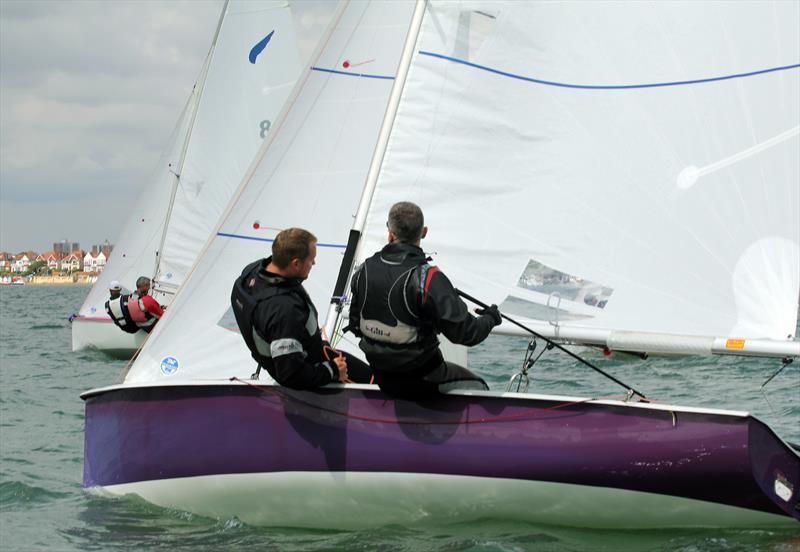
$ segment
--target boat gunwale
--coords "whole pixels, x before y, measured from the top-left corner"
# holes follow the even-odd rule
[[[742,411],[645,402],[632,402],[610,399],[594,399],[590,397],[497,391],[459,390],[451,390],[441,394],[446,396],[484,397],[501,399],[554,401],[636,408],[651,410],[697,414],[719,415],[742,418],[753,417],[748,411]],[[122,383],[88,390],[80,394],[80,399],[85,400],[116,391],[139,389],[167,388],[216,387],[283,387],[273,382],[256,382],[239,379],[227,379],[223,380],[184,380],[171,383],[155,382]],[[346,384],[336,383],[324,386],[319,389],[373,391],[380,392],[379,386],[372,384]]]

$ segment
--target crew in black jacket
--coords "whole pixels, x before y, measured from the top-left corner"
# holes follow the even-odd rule
[[[331,360],[326,358],[316,310],[302,284],[315,262],[317,240],[311,233],[299,228],[290,228],[280,232],[273,243],[271,257],[254,262],[247,266],[234,284],[231,301],[238,325],[254,359],[281,385],[297,389],[309,389],[333,382],[352,383],[369,383],[371,375],[368,366],[356,358],[346,354],[339,356],[331,351]]]
[[[359,346],[365,353],[378,385],[387,393],[398,397],[421,398],[451,389],[489,389],[484,381],[465,368],[445,361],[439,348],[438,333],[442,333],[453,343],[472,346],[482,342],[494,327],[502,322],[496,304],[485,310],[478,310],[479,317],[472,316],[446,276],[435,266],[431,266],[419,245],[427,233],[422,212],[416,204],[401,201],[391,208],[387,222],[389,243],[380,251],[365,261],[355,274],[351,282],[352,298],[349,314],[349,329],[361,338]]]

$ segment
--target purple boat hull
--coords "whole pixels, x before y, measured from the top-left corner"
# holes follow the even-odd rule
[[[459,394],[421,402],[393,400],[371,386],[330,387],[314,391],[299,391],[268,385],[258,387],[233,383],[229,385],[118,388],[86,394],[84,487],[106,487],[141,482],[224,474],[295,472],[387,472],[485,477],[621,489],[704,501],[800,519],[800,455],[757,419],[746,415],[694,409],[684,410],[605,401],[565,401],[558,397],[488,394]]]

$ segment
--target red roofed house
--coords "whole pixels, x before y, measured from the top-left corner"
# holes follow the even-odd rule
[[[99,273],[103,271],[106,263],[106,255],[101,251],[96,250],[92,252],[87,252],[83,259],[83,268],[84,272]]]
[[[82,270],[83,264],[84,252],[81,250],[76,250],[63,258],[60,262],[61,270],[68,271],[78,271]]]
[[[9,252],[0,251],[0,272],[10,272],[11,270],[13,256]]]
[[[46,262],[48,269],[53,270],[58,270],[60,260],[61,260],[59,256],[56,252],[51,250],[41,254],[36,260]]]
[[[31,251],[23,252],[16,255],[13,258],[11,269],[12,273],[13,272],[23,273],[27,271],[31,263],[38,257],[38,253]]]

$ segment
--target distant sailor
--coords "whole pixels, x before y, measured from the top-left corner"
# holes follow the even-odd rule
[[[105,305],[106,311],[117,326],[127,333],[135,333],[140,330],[150,333],[157,322],[163,315],[163,309],[154,298],[149,295],[151,283],[149,278],[142,276],[136,280],[137,291],[132,294],[121,294],[121,287],[117,281],[112,281],[109,289],[111,297]]]
[[[116,299],[120,297],[122,289],[120,284],[117,280],[110,281],[109,288],[110,300]]]
[[[110,283],[109,288],[110,299],[105,303],[105,309],[107,313],[112,320],[119,328],[128,333],[137,333],[139,329],[130,316],[128,307],[129,295],[122,295],[121,291],[122,289],[120,283],[115,280]]]
[[[334,382],[349,383],[368,383],[371,377],[369,366],[346,353],[335,352],[323,342],[318,323],[317,311],[302,285],[315,263],[317,239],[312,233],[299,228],[290,228],[279,232],[272,245],[272,256],[252,263],[244,268],[241,275],[234,283],[231,299],[234,313],[243,338],[259,366],[265,368],[271,377],[280,384],[294,389],[310,389]]]
[[[477,318],[471,315],[446,276],[435,266],[430,265],[419,243],[427,233],[422,210],[414,203],[402,202],[391,207],[387,221],[389,243],[380,251],[366,260],[356,272],[351,283],[352,291],[348,328],[361,338],[359,346],[364,352],[381,389],[391,395],[408,398],[422,398],[452,389],[489,389],[484,380],[463,367],[445,361],[439,348],[438,333],[442,333],[453,343],[472,346],[482,342],[493,328],[502,322],[496,305],[475,312],[481,315]]]
[[[136,292],[132,295],[132,299],[138,299],[128,303],[131,317],[139,328],[148,333],[150,333],[155,325],[164,313],[163,307],[149,294],[151,286],[151,280],[145,276],[140,276],[136,281]]]

